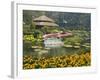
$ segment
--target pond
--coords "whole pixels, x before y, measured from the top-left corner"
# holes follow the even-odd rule
[[[31,53],[34,57],[55,57],[53,56],[57,57],[56,56],[66,55],[77,54],[81,54],[87,52],[91,51],[90,50],[90,48],[82,47],[78,48],[70,47],[68,48],[67,46],[67,48],[62,46],[60,47],[58,47],[46,48],[45,47],[41,49],[36,48],[38,49],[31,50],[30,54]]]
[[[79,54],[87,52],[90,52],[90,43],[85,43],[84,45],[80,44],[80,46],[78,43],[74,45],[67,45],[63,44],[62,39],[60,38],[49,38],[45,40],[44,41],[44,46],[38,47],[40,46],[32,46],[34,47],[29,50],[27,51],[29,52],[25,52],[24,50],[24,55],[25,53],[33,55],[35,57],[44,57],[42,56],[46,57],[59,56],[64,55]]]
[[[54,56],[69,55],[74,54],[80,54],[88,51],[90,50],[84,47],[77,48],[71,47],[67,48],[63,47],[59,47],[57,48],[51,48],[48,53],[49,55]]]

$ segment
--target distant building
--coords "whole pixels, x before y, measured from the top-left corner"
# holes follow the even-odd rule
[[[36,28],[40,28],[46,26],[50,27],[54,26],[58,26],[58,24],[56,24],[54,20],[44,15],[41,16],[37,18],[33,19],[33,21],[36,26]]]

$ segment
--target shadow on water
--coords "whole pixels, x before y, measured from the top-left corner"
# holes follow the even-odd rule
[[[78,48],[72,48],[74,47],[70,48],[61,47],[57,48],[51,48],[48,54],[52,55],[53,56],[68,55],[75,54],[80,54],[86,52],[86,49],[82,47],[77,49]]]

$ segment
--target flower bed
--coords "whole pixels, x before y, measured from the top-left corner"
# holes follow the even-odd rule
[[[68,55],[64,55],[55,57],[47,58],[46,57],[38,58],[34,57],[30,55],[24,55],[23,58],[23,69],[33,69],[48,68],[56,68],[71,67],[75,67],[90,66],[91,64],[91,57],[90,53],[83,53],[85,54],[81,53],[83,54],[78,54]]]

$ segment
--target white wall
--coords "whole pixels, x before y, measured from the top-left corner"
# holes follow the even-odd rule
[[[11,38],[11,0],[1,0],[0,3],[0,80],[13,80],[9,77],[10,73],[10,66],[11,62],[10,64],[11,52],[11,40],[10,42]],[[97,32],[93,32],[95,33],[94,34],[96,33],[97,39],[95,40],[97,40],[96,44],[98,47],[97,51],[98,50],[100,53],[99,48],[100,42],[99,38],[100,39],[99,33],[100,35],[99,29],[100,31],[100,22],[99,24],[100,18],[100,7],[99,2],[100,4],[99,0],[27,0],[28,1],[33,1],[38,4],[58,4],[60,5],[64,4],[69,5],[74,5],[78,6],[76,5],[83,6],[90,6],[97,7],[98,11],[97,9],[98,15],[97,15],[98,17],[97,18],[98,26],[95,26],[96,29],[97,27]],[[100,59],[100,54],[98,54],[98,72],[94,74],[84,74],[68,75],[56,76],[48,78],[50,77],[39,78],[41,79],[39,80],[99,80],[100,71],[99,66],[100,68],[100,61],[99,63]],[[24,0],[22,0],[24,1],[26,1]]]

